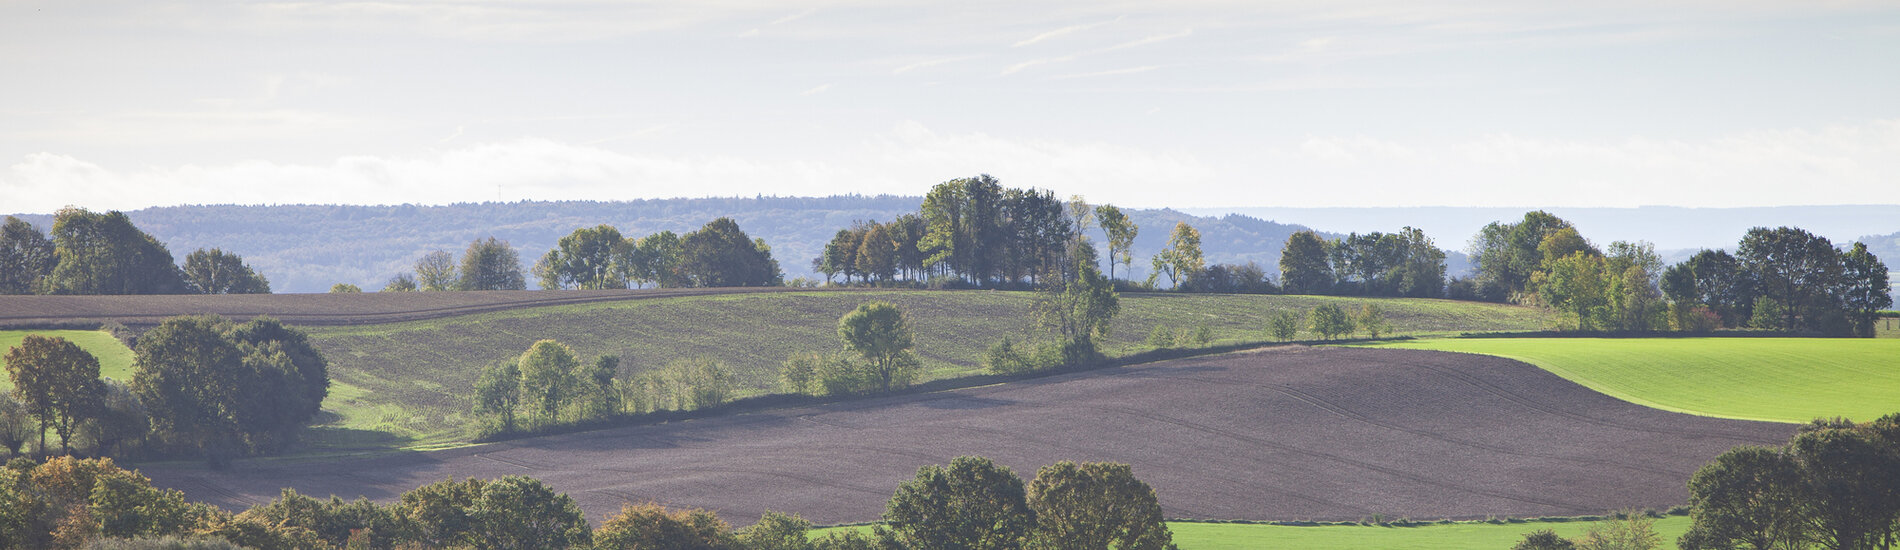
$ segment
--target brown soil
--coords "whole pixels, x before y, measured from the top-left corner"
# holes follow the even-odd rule
[[[1526,364],[1499,358],[1422,351],[1285,347],[1070,374],[1001,385],[548,437],[446,451],[332,461],[246,462],[225,473],[172,465],[143,469],[158,485],[181,489],[190,497],[237,509],[270,500],[286,485],[311,495],[363,496],[386,502],[419,485],[452,477],[531,475],[576,498],[590,520],[601,521],[628,501],[709,508],[735,523],[748,524],[766,510],[795,512],[820,524],[876,520],[895,487],[923,465],[942,464],[959,455],[985,455],[1031,478],[1037,468],[1060,460],[1125,462],[1156,489],[1167,517],[1262,520],[1353,520],[1377,514],[1420,519],[1593,514],[1624,507],[1661,508],[1686,502],[1685,482],[1699,466],[1736,444],[1777,444],[1792,436],[1794,425],[1714,419],[1664,412],[1615,400]]]

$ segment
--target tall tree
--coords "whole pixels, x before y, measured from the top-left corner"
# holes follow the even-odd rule
[[[513,360],[495,364],[483,369],[476,383],[474,401],[474,412],[480,415],[493,415],[499,418],[502,432],[513,432],[515,428],[515,411],[521,399],[520,390],[522,379],[518,361]]]
[[[41,281],[51,274],[56,264],[55,244],[31,224],[12,216],[6,216],[4,226],[0,226],[0,294],[32,294],[41,291]]]
[[[472,522],[465,544],[484,550],[511,550],[585,548],[591,547],[591,532],[584,516],[575,502],[565,494],[558,493],[537,479],[521,476],[505,476],[484,485],[479,495],[473,501],[468,514]]]
[[[925,256],[924,263],[927,269],[940,269],[947,273],[963,270],[961,256],[967,254],[970,247],[961,231],[965,207],[963,189],[958,180],[952,180],[935,185],[926,195],[920,208],[920,215],[925,221],[925,234],[919,244],[920,250]]]
[[[441,291],[456,290],[461,286],[457,270],[457,264],[452,254],[446,251],[439,250],[428,253],[416,262],[415,269],[421,291]]]
[[[559,240],[556,248],[550,251],[547,257],[560,286],[587,289],[624,288],[628,285],[615,264],[615,258],[624,258],[630,254],[623,249],[631,246],[613,226],[603,224],[594,227],[577,229]]]
[[[688,286],[688,281],[681,268],[684,254],[679,236],[671,231],[660,231],[637,240],[636,247],[639,251],[635,258],[640,261],[636,270],[640,279],[650,281],[662,288],[675,288]]]
[[[920,468],[915,478],[901,484],[887,505],[884,522],[904,547],[919,550],[1011,550],[1021,548],[1034,527],[1034,516],[1026,501],[1026,492],[1022,480],[1008,468],[981,457],[965,456],[954,459],[948,467],[931,465]]]
[[[783,276],[768,247],[761,241],[752,239],[730,218],[721,217],[710,222],[701,228],[681,238],[681,270],[690,284],[697,287],[771,286],[781,284]]]
[[[1586,331],[1604,329],[1603,322],[1609,319],[1606,308],[1610,300],[1605,261],[1601,256],[1584,251],[1546,261],[1544,268],[1534,275],[1532,286],[1540,304],[1575,315],[1577,329]]]
[[[1151,283],[1160,275],[1166,275],[1171,287],[1177,286],[1195,273],[1203,269],[1205,264],[1200,246],[1201,240],[1200,232],[1183,221],[1177,223],[1166,246],[1153,257],[1154,274],[1149,277]]]
[[[1869,251],[1864,243],[1855,242],[1850,250],[1841,256],[1842,270],[1840,296],[1849,316],[1853,331],[1858,337],[1874,337],[1874,325],[1880,311],[1893,305],[1888,267]]]
[[[1138,226],[1117,207],[1108,203],[1096,207],[1095,213],[1099,224],[1103,230],[1108,243],[1110,274],[1111,282],[1114,278],[1114,264],[1120,261],[1126,268],[1132,265],[1132,244],[1138,233]]]
[[[1822,330],[1823,320],[1835,306],[1829,293],[1840,281],[1842,268],[1839,253],[1827,239],[1798,228],[1782,227],[1771,229],[1757,227],[1749,230],[1740,243],[1738,256],[1756,281],[1761,295],[1779,303],[1783,308],[1781,330]]]
[[[1398,235],[1404,249],[1402,264],[1396,268],[1397,272],[1394,277],[1398,295],[1410,297],[1437,298],[1444,294],[1446,269],[1445,252],[1437,247],[1433,241],[1420,230],[1409,226],[1401,229]]]
[[[911,350],[914,345],[913,333],[907,318],[895,305],[880,300],[862,304],[841,318],[838,325],[838,333],[847,350],[861,355],[869,364],[870,372],[879,382],[882,390],[887,391],[909,379],[908,372],[919,365]]]
[[[193,292],[204,294],[267,294],[271,292],[268,280],[243,262],[242,258],[215,248],[209,250],[201,248],[186,256],[183,268],[183,275],[188,286]]]
[[[97,359],[75,344],[63,338],[29,334],[24,337],[20,346],[9,349],[5,356],[6,369],[13,381],[12,396],[26,406],[28,412],[39,419],[40,427],[40,451],[45,454],[46,432],[49,426],[61,437],[62,452],[70,454],[75,428],[80,420],[94,416],[103,404],[104,388]]]
[[[1548,235],[1556,231],[1573,227],[1569,222],[1543,211],[1527,212],[1520,221],[1508,224],[1497,222],[1488,225],[1472,240],[1470,252],[1478,269],[1477,277],[1481,293],[1488,299],[1521,301],[1531,296],[1529,286],[1532,276],[1543,264],[1545,257],[1539,247]]]
[[[1289,294],[1324,294],[1331,291],[1335,278],[1330,262],[1329,243],[1313,231],[1300,231],[1289,236],[1284,246],[1279,262],[1283,290]]]
[[[1720,317],[1723,326],[1740,327],[1753,315],[1751,309],[1756,297],[1756,286],[1751,274],[1736,258],[1722,250],[1702,250],[1686,261],[1671,267],[1663,273],[1662,289],[1667,299],[1678,306],[1705,307]]]
[[[1131,468],[1125,464],[1098,462],[1077,463],[1062,461],[1040,469],[1027,488],[1027,502],[1035,517],[1037,547],[1053,550],[1090,550],[1114,548],[1124,550],[1164,550],[1172,547],[1172,535],[1166,525],[1153,489],[1133,476]]]
[[[855,269],[868,279],[873,278],[883,281],[888,281],[895,277],[897,266],[896,250],[898,246],[886,225],[873,222],[868,225],[859,242],[855,257]]]
[[[518,253],[507,242],[490,237],[471,242],[462,259],[460,285],[461,290],[525,290],[526,283]]]
[[[1801,480],[1799,472],[1790,457],[1778,449],[1745,445],[1731,449],[1699,469],[1688,483],[1693,527],[1682,539],[1695,543],[1680,545],[1684,548],[1773,550],[1799,548],[1805,544],[1801,514],[1802,504],[1800,498]]]
[[[1092,261],[1077,261],[1074,278],[1049,282],[1038,296],[1033,307],[1042,325],[1053,330],[1065,345],[1065,362],[1073,364],[1089,358],[1095,353],[1095,339],[1108,337],[1112,319],[1120,312],[1119,297],[1112,284],[1094,266]]]
[[[49,277],[51,292],[65,294],[174,294],[188,291],[170,252],[154,238],[136,228],[125,214],[115,211],[100,214],[77,208],[65,208],[56,213],[52,236],[58,261]]]
[[[520,393],[535,413],[535,418],[542,422],[556,422],[562,406],[572,400],[578,385],[577,370],[579,362],[571,348],[554,340],[547,339],[535,342],[517,361],[521,378]]]

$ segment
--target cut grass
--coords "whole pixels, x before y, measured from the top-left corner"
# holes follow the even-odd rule
[[[1592,521],[1552,519],[1493,523],[1477,522],[1438,523],[1406,527],[1365,525],[1332,525],[1302,526],[1234,523],[1172,522],[1168,524],[1177,546],[1183,550],[1246,550],[1269,549],[1340,550],[1428,550],[1507,549],[1522,539],[1524,534],[1547,528],[1566,538],[1579,537]],[[1664,547],[1674,547],[1674,542],[1692,525],[1688,516],[1669,516],[1656,520],[1654,526]],[[870,526],[850,526],[814,530],[813,537],[837,530],[870,531]]]
[[[305,328],[331,363],[331,378],[346,388],[347,403],[325,403],[337,415],[319,429],[377,431],[408,445],[437,445],[458,441],[473,384],[484,366],[518,356],[536,340],[552,338],[569,345],[585,358],[611,353],[620,356],[623,376],[662,368],[671,361],[699,356],[711,356],[731,368],[741,396],[776,391],[778,366],[793,352],[839,350],[836,320],[860,303],[876,299],[896,303],[912,320],[925,379],[951,378],[978,372],[985,349],[1006,335],[1020,340],[1037,336],[1031,306],[1034,294],[1025,292],[892,290],[856,292],[791,292],[680,297],[525,308],[413,322]],[[1156,324],[1189,329],[1205,324],[1213,331],[1215,345],[1265,341],[1266,316],[1283,309],[1306,310],[1326,302],[1356,309],[1364,299],[1302,296],[1127,294],[1103,351],[1116,356],[1153,349],[1140,342]],[[1549,314],[1538,309],[1494,304],[1416,299],[1379,299],[1379,303],[1399,335],[1439,335],[1472,332],[1537,330],[1549,326]]]
[[[1665,410],[1716,417],[1798,423],[1822,417],[1842,416],[1862,422],[1900,411],[1900,339],[1738,338],[1650,338],[1646,339],[1554,338],[1468,338],[1421,340],[1375,344],[1379,346],[1486,354],[1524,361],[1595,390],[1631,402]]]
[[[130,383],[134,353],[110,334],[95,330],[9,330],[0,332],[0,354],[20,345],[25,336],[32,334],[63,338],[76,344],[99,360],[102,377],[110,378],[123,383]],[[0,375],[0,391],[10,391],[14,384],[9,376]]]

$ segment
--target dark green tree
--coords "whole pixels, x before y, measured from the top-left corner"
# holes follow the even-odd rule
[[[186,256],[183,268],[183,275],[188,286],[193,292],[204,294],[267,294],[271,291],[267,279],[245,264],[241,257],[215,248],[209,250],[201,248]]]
[[[592,541],[592,533],[579,507],[568,495],[557,493],[537,479],[520,476],[506,476],[486,484],[470,506],[471,528],[463,542],[481,550],[522,550],[535,549],[588,548]]]
[[[882,224],[872,223],[867,225],[865,232],[859,241],[854,260],[856,271],[868,279],[874,278],[881,281],[889,281],[895,277],[897,269],[896,251],[898,246],[887,227]]]
[[[381,292],[411,292],[419,290],[419,286],[413,277],[406,273],[399,273],[388,281]]]
[[[1330,260],[1329,243],[1313,231],[1300,231],[1291,235],[1285,243],[1279,262],[1283,291],[1289,294],[1325,294],[1331,292],[1335,279]]]
[[[1824,330],[1823,319],[1840,311],[1829,293],[1841,281],[1842,269],[1839,253],[1827,239],[1797,228],[1785,227],[1770,229],[1758,227],[1750,230],[1742,239],[1737,255],[1757,283],[1760,294],[1780,304],[1783,309],[1780,330]]]
[[[302,424],[314,416],[328,390],[327,364],[302,333],[265,317],[237,326],[218,316],[190,316],[170,318],[140,337],[136,351],[132,389],[151,416],[153,430],[164,440],[203,452],[214,466],[221,466],[229,459],[248,450],[268,450],[281,445]]]
[[[520,401],[521,374],[516,361],[511,360],[491,365],[483,370],[475,386],[474,411],[477,415],[492,415],[500,420],[500,429],[505,433],[516,430],[515,419],[516,409]]]
[[[859,354],[868,362],[869,373],[876,379],[881,390],[886,391],[906,385],[919,364],[911,350],[914,345],[913,333],[907,318],[894,304],[881,301],[871,301],[863,304],[840,318],[837,331],[847,350]]]
[[[783,282],[783,275],[764,242],[751,239],[732,219],[723,217],[714,220],[696,231],[687,234],[680,239],[681,255],[680,269],[691,286],[702,287],[775,286]]]
[[[51,274],[56,264],[55,247],[53,242],[31,224],[12,216],[6,216],[4,226],[0,226],[0,294],[33,294],[41,291],[43,279]]]
[[[1809,535],[1824,548],[1835,550],[1855,550],[1887,547],[1881,541],[1891,534],[1900,511],[1900,478],[1893,475],[1900,467],[1894,447],[1883,441],[1874,431],[1848,423],[1838,426],[1820,422],[1803,429],[1789,445],[1789,452],[1801,482],[1798,490]]]
[[[1040,469],[1028,486],[1026,500],[1035,517],[1035,547],[1052,550],[1089,550],[1113,548],[1123,550],[1162,550],[1172,547],[1172,536],[1164,521],[1155,493],[1147,484],[1135,478],[1127,464],[1095,462],[1076,463],[1063,461]]]
[[[1495,301],[1520,301],[1528,297],[1532,275],[1540,269],[1546,258],[1540,247],[1550,234],[1559,230],[1573,228],[1569,222],[1543,211],[1527,212],[1520,221],[1508,224],[1499,222],[1488,224],[1473,240],[1469,251],[1477,270],[1476,278],[1480,293],[1485,299]]]
[[[603,224],[595,227],[577,229],[559,240],[556,248],[550,251],[546,257],[553,276],[553,281],[543,281],[543,287],[549,282],[555,283],[555,288],[603,289],[608,288],[625,288],[629,282],[622,277],[623,271],[616,264],[616,259],[629,257],[630,253],[627,248],[633,246],[612,226]]]
[[[1855,242],[1851,249],[1841,256],[1842,269],[1841,288],[1837,293],[1843,304],[1855,335],[1870,338],[1874,336],[1874,324],[1879,316],[1879,312],[1893,305],[1889,280],[1889,269],[1880,259],[1868,251],[1865,243]]]
[[[1800,498],[1801,478],[1793,459],[1778,449],[1753,446],[1739,446],[1724,453],[1697,471],[1688,484],[1693,527],[1678,544],[1684,548],[1769,550],[1799,548],[1805,544]]]
[[[52,230],[52,239],[58,261],[48,279],[51,292],[61,294],[174,294],[187,292],[186,286],[167,248],[154,238],[136,228],[125,214],[115,211],[100,214],[77,208],[66,208],[57,212]]]
[[[1525,534],[1523,539],[1513,546],[1511,550],[1574,550],[1578,546],[1573,542],[1559,536],[1551,529],[1546,528]]]
[[[954,459],[948,467],[931,465],[920,468],[915,478],[901,484],[888,504],[883,518],[885,526],[904,547],[919,550],[993,550],[1022,548],[1037,523],[1034,513],[1028,506],[1024,484],[1009,468],[998,465],[983,457],[965,456]]]
[[[636,243],[636,281],[649,281],[662,288],[675,288],[688,286],[689,282],[681,268],[684,255],[680,237],[671,231],[661,231],[640,239]]]
[[[62,452],[70,454],[75,429],[80,421],[96,415],[103,404],[104,388],[97,359],[75,344],[63,338],[29,334],[23,338],[20,346],[9,349],[5,356],[6,369],[13,382],[11,395],[26,407],[26,411],[39,420],[40,451],[44,455],[47,440],[46,433],[49,427],[61,437]]]
[[[472,291],[487,290],[525,290],[526,283],[518,253],[505,241],[501,241],[493,237],[473,241],[464,253],[460,269],[459,289]]]

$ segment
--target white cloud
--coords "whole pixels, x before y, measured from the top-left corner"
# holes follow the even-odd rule
[[[803,91],[800,95],[805,96],[809,96],[823,93],[830,90],[834,85],[830,83],[826,83]]]
[[[1149,66],[1143,66],[1101,71],[1085,73],[1067,74],[1050,77],[1052,79],[1069,79],[1136,74],[1151,71],[1160,67],[1151,65]]]

